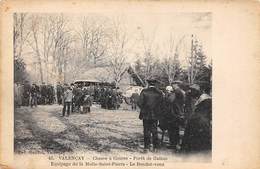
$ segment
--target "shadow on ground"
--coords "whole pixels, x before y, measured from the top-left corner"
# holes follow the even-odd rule
[[[106,118],[104,122],[101,118],[98,122],[101,126],[94,123],[91,118],[87,119],[84,124],[77,124],[71,123],[69,118],[60,117],[60,107],[53,107],[53,110],[49,110],[49,108],[47,113],[44,106],[38,106],[37,108],[33,108],[23,107],[15,110],[14,118],[15,120],[15,130],[14,147],[15,153],[60,153],[80,151],[81,152],[89,151],[104,152],[109,152],[113,150],[136,152],[141,152],[142,143],[142,134],[139,132],[131,133],[129,134],[124,131],[120,131],[120,124],[116,122],[117,128],[106,127],[106,123],[108,126],[112,124]],[[49,130],[42,127],[37,123],[39,119],[35,118],[35,112],[44,114],[49,113],[45,118],[55,118],[59,120],[65,127],[64,131],[58,132],[54,132]],[[91,131],[92,130],[103,130],[101,132],[108,133],[109,137],[105,134],[103,138],[102,135],[98,137],[92,133],[86,133],[86,128]],[[74,118],[81,118],[81,115],[77,114],[73,114]],[[111,133],[117,134],[117,136],[113,136]],[[45,120],[48,122],[48,119]]]

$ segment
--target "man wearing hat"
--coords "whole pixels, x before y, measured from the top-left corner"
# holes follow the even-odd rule
[[[31,88],[30,91],[31,99],[30,106],[33,107],[33,106],[37,107],[37,92],[38,94],[37,88],[35,83],[33,83]]]
[[[212,146],[212,99],[210,95],[210,91],[211,87],[209,86],[204,86],[203,92],[200,96],[198,100],[196,101],[194,111],[188,120],[183,141],[183,145],[182,149],[185,151],[191,151],[195,152],[202,151],[206,151],[211,150]]]
[[[138,105],[141,109],[139,117],[140,120],[143,120],[144,138],[144,152],[146,152],[151,148],[150,146],[152,143],[153,146],[155,152],[157,150],[159,145],[157,128],[158,122],[159,118],[160,120],[161,112],[162,108],[161,108],[163,100],[163,95],[161,91],[154,86],[158,82],[155,80],[151,79],[147,81],[148,83],[148,88],[142,90],[138,103]]]
[[[183,90],[176,84],[174,84],[174,85],[166,87],[165,103],[165,107],[164,118],[168,119],[167,120],[168,128],[168,132],[170,141],[170,145],[169,148],[176,149],[180,139],[179,134],[179,127],[183,124],[184,106],[184,102],[185,94]]]
[[[60,83],[59,81],[56,88],[57,93],[56,91],[57,97],[57,101],[60,106],[62,103],[62,98],[63,88],[61,84]]]
[[[25,81],[24,87],[23,98],[23,105],[25,106],[29,106],[30,100],[30,92],[31,84],[30,86],[29,81]]]
[[[64,93],[64,103],[63,107],[62,116],[65,116],[65,112],[67,111],[67,116],[69,116],[71,111],[72,98],[73,96],[72,89],[71,87],[67,87],[66,91]]]

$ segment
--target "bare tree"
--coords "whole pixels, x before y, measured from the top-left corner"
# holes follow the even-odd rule
[[[198,73],[200,70],[205,64],[205,60],[206,56],[203,54],[202,50],[202,46],[197,38],[196,39],[194,35],[191,35],[191,53],[188,57],[188,82],[191,84],[193,84],[195,81],[197,77]]]
[[[32,15],[30,20],[31,26],[31,37],[27,39],[27,41],[32,50],[34,55],[36,58],[40,74],[40,82],[48,81],[50,76],[52,80],[57,79],[58,81],[62,81],[64,74],[64,65],[66,58],[68,49],[67,49],[69,45],[73,40],[67,27],[66,28],[67,21],[62,14],[58,14],[54,15],[47,15],[43,16],[37,15]]]
[[[122,79],[122,78],[124,74],[127,70],[127,66],[128,67],[126,58],[127,56],[127,48],[128,40],[126,29],[119,18],[118,18],[114,20],[112,22],[113,27],[110,36],[110,43],[109,54],[110,58],[109,65],[109,70],[112,76],[116,86],[117,87]]]
[[[43,53],[43,61],[45,64],[46,75],[46,79],[47,83],[49,79],[49,74],[52,73],[48,71],[49,69],[48,64],[49,66],[49,59],[51,52],[52,48],[53,50],[54,38],[54,21],[53,16],[48,16],[44,18],[43,17],[42,30],[41,30],[43,41],[42,47]]]
[[[81,42],[82,48],[82,55],[84,59],[84,60],[81,61],[88,62],[83,64],[88,64],[90,56],[90,43],[91,45],[90,41],[91,31],[91,26],[89,22],[90,22],[88,18],[84,17],[83,21],[82,22],[80,31],[78,33],[79,38]]]
[[[149,38],[145,37],[145,35],[143,31],[141,29],[141,40],[143,48],[143,61],[142,72],[145,82],[147,79],[154,78],[157,73],[158,73],[158,68],[157,70],[158,64],[158,59],[156,59],[157,53],[159,47],[154,43],[156,30],[155,29],[152,33],[152,36]]]
[[[51,35],[50,39],[52,58],[52,70],[56,73],[51,75],[56,76],[58,77],[57,81],[65,81],[65,77],[67,65],[68,64],[69,56],[71,53],[71,44],[74,40],[73,35],[72,37],[71,32],[67,27],[68,20],[61,14],[57,15],[56,15],[49,18],[49,22],[51,22],[50,28],[52,32]]]
[[[15,58],[21,58],[23,50],[23,48],[28,37],[30,33],[29,29],[27,29],[27,25],[28,27],[26,20],[28,19],[28,15],[24,13],[15,13],[13,14],[14,24],[13,36],[14,50],[14,54]]]
[[[175,41],[176,41],[171,34],[170,37],[168,44],[168,49],[166,49],[165,57],[162,64],[162,71],[166,74],[168,81],[169,84],[171,85],[175,79],[177,74],[180,69],[180,64],[178,58],[178,46]]]
[[[29,45],[33,51],[35,57],[36,57],[37,63],[39,66],[40,78],[41,84],[44,80],[43,75],[43,69],[41,55],[40,51],[39,38],[40,30],[41,18],[37,15],[33,15],[31,19],[31,28],[32,36],[29,40],[28,38],[27,41]]]
[[[90,66],[93,64],[94,68],[95,67],[100,64],[102,64],[103,59],[104,59],[107,48],[108,37],[107,32],[105,25],[105,21],[98,17],[84,17],[80,29],[77,33],[79,38],[81,42],[82,50],[83,62],[82,66]]]
[[[100,23],[96,23],[95,27],[91,31],[91,45],[92,43],[91,52],[91,57],[93,60],[94,66],[95,66],[104,59],[105,58],[103,58],[107,49],[107,37],[105,30],[104,25]]]

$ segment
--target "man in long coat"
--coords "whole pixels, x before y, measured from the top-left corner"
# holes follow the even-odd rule
[[[141,109],[139,117],[140,120],[143,120],[144,138],[144,152],[147,152],[150,148],[151,140],[151,136],[152,138],[152,144],[155,152],[158,149],[159,145],[157,128],[158,124],[158,119],[159,121],[162,111],[161,107],[163,100],[163,95],[161,91],[155,87],[156,81],[152,79],[148,81],[149,84],[148,88],[142,90],[138,103],[138,105]]]
[[[40,86],[41,100],[41,104],[45,105],[47,100],[47,87],[45,83],[43,82],[41,86]]]
[[[130,98],[131,100],[131,106],[132,110],[136,110],[137,106],[137,101],[138,103],[139,97],[138,91],[136,88],[134,94],[133,92]]]
[[[79,114],[80,108],[80,104],[83,93],[78,85],[76,85],[73,90],[74,97],[74,101],[75,105],[74,104],[75,108],[74,106],[75,109],[75,112],[78,112]]]
[[[27,80],[26,83],[24,85],[23,100],[23,105],[25,106],[29,106],[30,98],[30,90],[31,86]]]
[[[30,106],[33,107],[33,106],[37,107],[37,97],[38,91],[36,85],[37,84],[32,84],[32,86],[30,90],[31,99]]]
[[[60,106],[62,104],[62,100],[63,88],[60,83],[59,81],[56,88],[57,93],[56,91],[57,95],[57,101]]]
[[[212,100],[210,94],[210,90],[205,88],[203,92],[195,104],[195,109],[193,113],[189,119],[185,130],[185,134],[184,136],[182,149],[185,151],[194,152],[202,151],[207,150],[211,150],[212,142],[212,129],[211,125],[212,115]]]

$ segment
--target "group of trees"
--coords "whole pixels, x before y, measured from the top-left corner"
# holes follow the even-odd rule
[[[27,56],[31,61],[26,65],[35,68],[30,71],[33,80],[40,82],[51,82],[55,81],[68,82],[73,81],[78,75],[91,68],[101,66],[110,68],[109,71],[114,78],[115,83],[118,84],[125,71],[127,64],[127,40],[128,38],[124,28],[121,23],[121,20],[107,20],[107,18],[98,16],[90,16],[80,19],[81,25],[73,24],[72,21],[62,14],[34,14],[16,13],[14,16],[14,50],[15,60],[19,60],[23,61]]]
[[[28,80],[28,75],[26,70],[26,66],[22,57],[22,53],[24,45],[24,43],[27,38],[29,34],[24,25],[25,21],[25,14],[19,14],[21,15],[14,14],[14,24],[13,35],[14,61],[14,82],[18,82],[22,83],[27,80]]]
[[[180,53],[179,50],[181,44],[180,40],[176,45],[176,41],[171,37],[169,42],[167,44],[170,46],[166,47],[164,54],[165,56],[160,59],[155,59],[159,57],[151,57],[152,54],[146,55],[146,57],[137,60],[134,65],[136,72],[143,81],[145,81],[150,78],[156,79],[165,85],[170,85],[177,81],[181,81],[190,84],[194,84],[194,83],[210,85],[211,84],[212,66],[212,62],[208,63],[207,58],[203,51],[203,47],[200,41],[193,36],[195,35],[191,35],[191,45],[190,54],[185,57],[186,61],[187,61],[186,65],[181,64],[179,58]]]
[[[69,17],[62,14],[34,14],[16,13],[14,16],[14,47],[15,69],[15,77],[18,81],[22,81],[28,77],[24,60],[27,56],[32,61],[26,64],[32,68],[29,72],[33,81],[44,82],[69,82],[74,80],[77,76],[94,67],[106,67],[117,86],[121,80],[123,75],[129,66],[128,58],[133,51],[132,46],[135,43],[124,23],[124,18],[108,18],[104,16],[92,15],[78,19],[79,24],[69,18]],[[162,50],[164,52],[159,52],[159,47],[154,41],[154,37],[146,38],[145,33],[141,31],[140,38],[142,51],[137,54],[138,59],[135,62],[134,70],[144,81],[152,77],[169,84],[173,83],[176,80],[184,80],[191,84],[198,80],[207,80],[211,74],[211,68],[206,65],[206,57],[203,51],[202,45],[196,37],[191,36],[191,45],[190,54],[186,56],[188,65],[184,66],[180,63],[179,57],[182,40],[178,40],[171,36]]]

